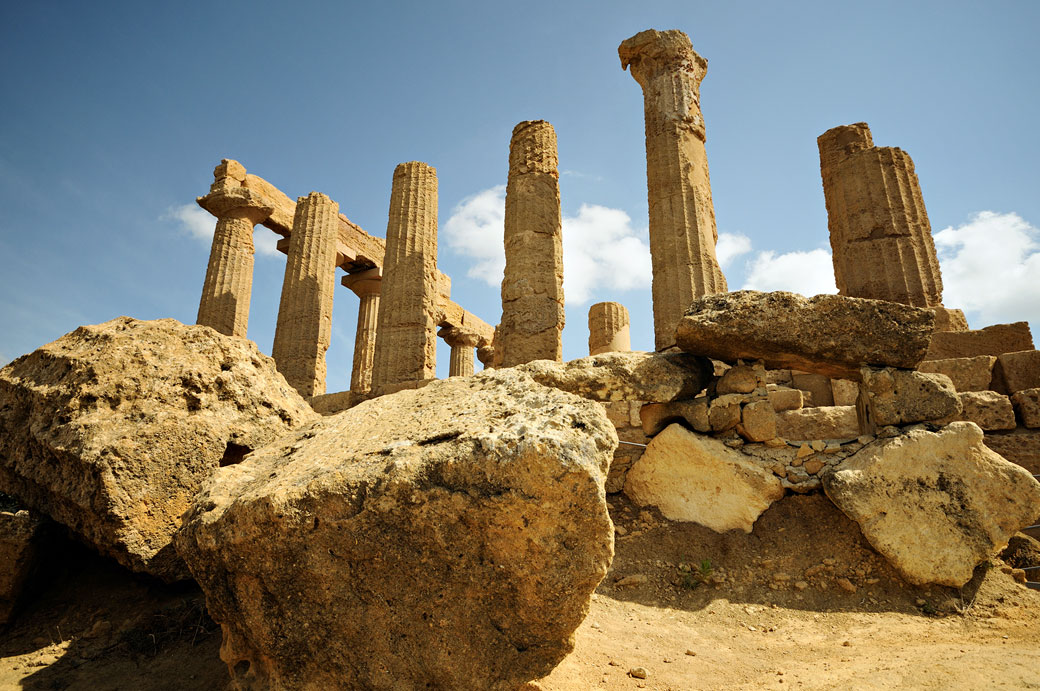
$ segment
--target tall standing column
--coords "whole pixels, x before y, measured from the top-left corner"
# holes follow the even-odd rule
[[[338,204],[323,194],[313,192],[308,196],[298,198],[289,244],[272,355],[279,370],[290,384],[304,396],[313,396],[325,393],[326,366],[325,355],[330,343],[338,232]]]
[[[378,394],[402,388],[410,383],[436,378],[436,342],[438,275],[436,262],[437,250],[437,186],[436,169],[421,162],[409,162],[398,165],[394,172],[386,237],[386,248],[383,266],[383,282],[379,310],[371,388]]]
[[[510,145],[508,182],[506,191],[504,233],[506,264],[501,290],[502,300],[502,319],[496,348],[502,348],[502,366],[508,367],[539,359],[562,360],[561,333],[565,323],[563,285],[562,224],[558,178],[557,140],[553,127],[547,121],[522,121],[514,128]]]
[[[449,376],[471,376],[474,372],[474,349],[479,345],[480,339],[478,335],[463,331],[456,327],[444,327],[439,330],[438,334],[451,348]]]
[[[606,352],[627,352],[631,350],[630,333],[630,323],[628,310],[621,304],[616,302],[603,302],[594,304],[590,307],[588,316],[589,336],[589,351],[591,356]]]
[[[836,283],[841,295],[887,300],[922,307],[940,307],[942,299],[942,280],[929,222],[917,176],[910,155],[898,148],[874,146],[869,128],[866,122],[832,128],[818,138],[823,183]]]
[[[236,161],[225,159],[214,169],[214,181],[207,196],[196,199],[198,204],[218,217],[197,316],[197,324],[209,326],[226,335],[246,338],[247,332],[254,259],[253,229],[255,225],[267,219],[272,210],[259,202],[249,190],[243,187],[246,177],[246,169]]]
[[[378,269],[370,269],[359,273],[349,274],[342,279],[342,284],[352,290],[359,297],[359,305],[351,377],[351,392],[358,394],[365,394],[371,390],[373,361],[374,357],[381,286],[381,275]]]
[[[677,30],[662,31],[648,30],[627,39],[618,48],[623,69],[628,67],[644,93],[650,243],[653,273],[652,286],[656,350],[661,351],[675,345],[675,331],[680,318],[695,298],[728,290],[715,253],[717,234],[705,146],[705,127],[699,103],[699,86],[706,72],[708,62],[695,52],[687,35]]]

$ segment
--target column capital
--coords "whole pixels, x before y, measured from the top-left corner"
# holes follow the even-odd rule
[[[699,85],[707,71],[707,60],[694,51],[690,39],[684,32],[677,30],[657,31],[652,29],[641,32],[622,42],[618,49],[619,56],[623,69],[629,69],[634,79],[645,89],[650,81],[658,77],[681,73],[687,76],[695,93],[699,90]]]
[[[351,290],[360,298],[373,295],[377,296],[380,295],[382,284],[382,273],[381,268],[375,267],[364,271],[347,274],[341,280],[341,284]]]
[[[474,348],[487,340],[475,333],[466,331],[457,327],[450,326],[446,326],[439,329],[437,335],[445,341],[450,347],[467,347]]]
[[[196,198],[196,202],[203,208],[218,218],[233,216],[248,218],[254,225],[265,221],[275,211],[273,207],[251,190],[245,187],[231,187],[212,191],[208,195]]]

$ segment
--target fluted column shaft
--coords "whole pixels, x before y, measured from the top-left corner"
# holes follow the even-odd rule
[[[440,329],[438,334],[451,348],[449,376],[471,376],[474,372],[474,350],[480,343],[480,337],[475,334],[465,332],[456,327],[447,326]]]
[[[436,342],[438,275],[436,262],[437,248],[437,181],[435,169],[419,161],[399,164],[394,172],[386,237],[382,290],[379,309],[371,388],[377,393],[394,389],[405,383],[436,378]]]
[[[197,318],[198,324],[212,327],[222,334],[246,338],[247,331],[254,259],[253,231],[255,223],[250,208],[231,209],[217,220]]]
[[[680,318],[695,298],[728,290],[715,253],[717,234],[705,146],[705,127],[699,103],[699,85],[706,72],[708,62],[695,52],[686,34],[675,30],[660,32],[649,29],[625,41],[618,48],[623,68],[628,68],[643,90],[646,140],[649,225],[653,278],[652,286],[656,348],[660,351],[675,345],[675,331]]]
[[[323,194],[313,192],[308,196],[298,198],[289,244],[275,336],[272,354],[279,370],[290,384],[304,396],[313,396],[325,393],[326,367],[325,355],[330,343],[336,261],[336,249],[339,205]]]
[[[498,345],[502,351],[502,366],[508,367],[539,359],[562,360],[562,330],[565,324],[563,286],[562,229],[556,135],[551,125],[544,121],[524,121],[514,128],[510,145],[509,166],[505,205],[504,237],[506,264],[501,288],[502,312]]]
[[[841,295],[887,300],[922,307],[939,307],[942,301],[942,279],[931,230],[918,179],[910,156],[899,148],[874,146],[869,128],[864,122],[831,129],[818,138],[823,182],[836,283]]]
[[[372,269],[360,273],[348,275],[343,280],[343,285],[351,289],[359,298],[359,303],[351,380],[351,391],[358,394],[368,393],[371,389],[373,364],[375,349],[381,286],[381,281],[377,274],[379,269]]]
[[[591,356],[606,352],[626,352],[631,350],[630,333],[630,323],[628,310],[621,304],[616,302],[603,302],[594,304],[590,307],[588,316],[589,336],[589,351]]]

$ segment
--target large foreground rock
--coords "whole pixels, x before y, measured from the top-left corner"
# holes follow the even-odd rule
[[[262,689],[511,689],[548,673],[572,648],[572,633],[586,614],[591,594],[606,572],[613,555],[613,528],[607,512],[604,480],[618,437],[600,405],[537,384],[514,368],[447,380],[368,401],[254,452],[240,465],[221,469],[195,503],[176,542],[207,596],[208,610],[224,629],[223,657],[240,687]]]
[[[261,354],[252,342],[222,335],[207,327],[187,326],[173,320],[141,321],[123,317],[99,325],[82,327],[0,369],[0,489],[68,527],[100,551],[132,569],[172,581],[191,575],[172,547],[171,538],[202,482],[222,464],[237,462],[248,450],[267,443],[295,426],[318,417],[275,369],[274,361]]]
[[[913,584],[932,583],[960,587],[970,579],[976,565],[1003,550],[1011,536],[1040,516],[1040,485],[1024,469],[1007,461],[983,445],[983,432],[972,422],[955,422],[935,433],[918,428],[900,437],[877,441],[844,461],[835,472],[822,476],[824,490],[841,511],[859,524],[867,540]]]
[[[678,399],[691,398],[704,389],[713,377],[713,366],[709,359],[681,353],[609,352],[561,363],[549,360],[538,360],[517,367],[527,373],[538,383],[597,401],[623,401],[666,402]]]
[[[934,315],[928,310],[891,302],[831,295],[820,295],[810,298],[787,292],[762,292],[746,290],[705,296],[695,301],[680,321],[677,332],[677,344],[683,351],[729,362],[739,359],[763,360],[768,368],[795,369],[835,378],[858,379],[861,365],[887,366],[912,369],[924,358],[934,326]]]
[[[625,492],[636,504],[657,506],[665,517],[677,521],[696,522],[718,532],[739,529],[749,533],[757,517],[785,493],[778,477],[747,456],[728,447],[717,439],[690,431],[679,424],[672,424],[652,439],[643,454],[628,472]]]

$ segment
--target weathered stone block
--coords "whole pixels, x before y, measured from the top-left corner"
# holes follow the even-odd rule
[[[938,360],[927,360],[921,363],[917,370],[926,373],[933,373],[942,374],[950,378],[958,392],[990,390],[993,377],[993,369],[998,357],[990,355],[984,355],[975,357],[953,358]]]
[[[767,391],[768,400],[776,412],[801,409],[803,406],[803,391],[796,389],[780,388],[776,388]]]
[[[1018,428],[1014,430],[1003,432],[987,432],[984,439],[985,445],[1006,459],[1025,468],[1031,473],[1040,473],[1040,429]]]
[[[36,542],[43,520],[40,515],[20,507],[12,500],[4,495],[0,495],[0,628],[8,623],[19,604],[19,599],[35,565],[38,550]]]
[[[929,344],[925,360],[936,360],[984,355],[998,356],[1005,353],[1035,349],[1028,323],[1023,321],[1014,323],[993,325],[979,330],[939,332],[934,333]]]
[[[798,441],[857,438],[861,434],[858,416],[855,406],[834,406],[797,409],[777,413],[777,436],[792,441]]]
[[[706,395],[689,400],[681,400],[664,403],[647,403],[641,407],[639,413],[643,432],[648,436],[652,437],[658,434],[669,425],[680,420],[696,431],[706,433],[711,430],[708,414],[709,408],[709,402]]]
[[[980,391],[976,392],[966,392],[958,394],[961,402],[962,410],[959,414],[949,416],[943,422],[949,422],[957,420],[973,422],[985,431],[1010,430],[1016,427],[1014,410],[1011,401],[1007,396],[991,391]]]
[[[722,432],[734,428],[741,420],[741,405],[745,399],[744,395],[736,394],[727,394],[710,401],[708,416],[709,424],[713,432]]]
[[[765,293],[747,290],[707,296],[694,301],[680,323],[676,334],[679,347],[687,352],[731,362],[738,359],[763,360],[766,366],[775,369],[797,369],[837,378],[859,379],[859,369],[863,364],[913,368],[923,359],[934,325],[934,315],[927,310],[890,302],[826,295],[809,298],[787,292]]]
[[[736,365],[725,372],[716,383],[716,394],[721,395],[743,393],[750,393],[760,386],[765,384],[764,377],[764,369],[760,368],[761,376],[756,372],[754,367],[747,365]]]
[[[777,423],[776,414],[769,402],[765,401],[755,401],[744,405],[741,412],[741,420],[742,436],[753,442],[763,442],[777,437]]]
[[[784,493],[779,478],[744,454],[729,448],[716,439],[692,432],[676,424],[668,427],[651,441],[643,455],[629,471],[625,489],[626,494],[639,505],[655,505],[670,520],[696,522],[718,532],[737,529],[750,532],[757,517]]]
[[[807,394],[802,403],[808,407],[820,407],[836,405],[833,396],[830,379],[824,375],[804,372],[792,372],[792,387],[801,390]]]
[[[1014,407],[1023,426],[1030,428],[1040,428],[1040,388],[1031,388],[1017,392],[1011,397]]]
[[[861,415],[866,414],[866,432],[875,426],[898,425],[946,418],[959,414],[961,403],[950,379],[942,374],[926,374],[909,370],[864,367],[861,372],[860,401],[858,405]]]
[[[840,406],[856,405],[859,394],[859,386],[858,382],[847,379],[831,379],[830,383],[832,394],[833,405]]]
[[[1011,536],[1040,516],[1040,485],[1027,472],[984,447],[982,430],[969,422],[955,422],[936,433],[918,429],[897,437],[874,442],[844,461],[835,472],[822,475],[823,489],[840,510],[859,524],[866,539],[912,583],[918,584],[935,583],[959,588],[970,579],[976,565],[1001,551]]]
[[[1026,389],[1040,388],[1040,351],[1034,350],[1003,353],[997,357],[997,363],[994,371],[1002,392],[1010,395]]]

